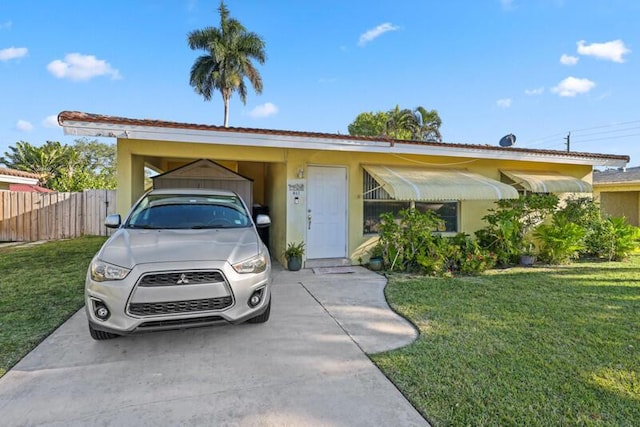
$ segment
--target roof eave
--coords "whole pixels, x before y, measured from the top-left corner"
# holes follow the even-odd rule
[[[9,175],[1,174],[0,172],[0,182],[3,182],[13,184],[18,184],[37,185],[38,183],[38,179]]]
[[[433,145],[370,140],[354,140],[350,139],[278,135],[255,132],[228,132],[224,131],[159,127],[74,120],[65,120],[60,123],[66,135],[146,140],[162,140],[179,142],[244,146],[252,146],[341,151],[428,155],[486,159],[573,164],[595,166],[624,167],[629,162],[621,158],[567,154],[532,152],[506,148],[502,150],[488,150],[481,147],[462,147],[458,145]]]

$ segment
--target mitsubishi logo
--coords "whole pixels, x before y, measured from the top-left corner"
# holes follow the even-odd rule
[[[180,285],[181,284],[188,284],[189,282],[186,275],[183,272],[180,276],[180,277],[176,283],[176,284]]]

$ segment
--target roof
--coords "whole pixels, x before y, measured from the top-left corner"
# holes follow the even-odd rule
[[[42,187],[37,185],[21,184],[10,184],[9,189],[11,191],[27,192],[31,192],[46,193],[53,192],[55,191],[44,187]]]
[[[73,111],[63,111],[58,116],[58,123],[64,128],[65,134],[81,136],[111,137],[125,139],[160,140],[253,146],[375,152],[384,152],[400,154],[415,154],[530,161],[545,161],[549,162],[621,167],[626,165],[631,159],[626,155],[572,152],[486,145],[400,140],[383,137],[369,137],[327,133],[264,129],[226,127],[211,125],[175,122],[151,119],[136,119],[114,116]]]
[[[0,175],[12,176],[17,177],[35,179],[37,180],[41,177],[37,174],[13,169],[5,168],[0,168]]]
[[[41,177],[37,174],[13,169],[4,168],[0,168],[0,182],[3,182],[11,184],[19,184],[36,185]]]
[[[631,167],[633,168],[621,169],[611,169],[603,171],[594,171],[593,176],[593,180],[594,184],[603,184],[626,183],[640,182],[640,167]]]

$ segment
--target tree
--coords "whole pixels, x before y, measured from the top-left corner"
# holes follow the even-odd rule
[[[348,127],[348,131],[350,135],[388,137],[396,139],[428,141],[441,141],[440,127],[442,122],[436,110],[428,110],[421,106],[419,106],[413,110],[407,109],[401,109],[397,104],[394,109],[384,112],[380,111],[376,112],[366,112],[359,114],[353,122]]]
[[[73,146],[64,145],[56,141],[48,141],[40,148],[23,141],[18,142],[14,148],[10,146],[4,157],[0,157],[0,162],[11,168],[38,174],[40,178],[39,185],[58,191],[81,191],[85,189],[111,189],[116,188],[116,150],[115,145],[109,145],[96,140],[78,139]]]
[[[246,104],[247,89],[245,78],[249,80],[257,94],[261,94],[263,86],[260,74],[251,61],[255,60],[262,65],[266,60],[265,43],[257,34],[250,32],[237,20],[229,17],[229,11],[222,0],[219,7],[220,19],[220,28],[208,27],[204,29],[192,31],[188,35],[188,45],[193,50],[203,50],[207,53],[197,58],[191,69],[190,76],[190,84],[206,101],[210,100],[214,91],[220,91],[224,104],[224,126],[228,127],[229,101],[234,92],[238,93],[242,102]]]
[[[419,106],[413,111],[416,123],[414,130],[413,139],[427,141],[435,141],[440,142],[442,138],[439,128],[442,124],[442,121],[438,114],[437,110],[426,110],[423,106]]]
[[[39,184],[43,186],[48,186],[51,180],[54,180],[59,174],[62,168],[67,164],[69,159],[72,154],[68,146],[62,144],[56,141],[48,141],[41,147],[36,147],[25,141],[18,141],[15,147],[9,146],[9,152],[5,152],[5,156],[0,158],[0,162],[10,168],[23,171],[34,173],[40,176]]]
[[[370,136],[372,137],[384,135],[388,118],[388,114],[385,112],[378,111],[380,112],[366,112],[359,114],[356,118],[348,127],[348,131],[350,135],[365,136]]]

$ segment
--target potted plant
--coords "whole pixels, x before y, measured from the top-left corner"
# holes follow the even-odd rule
[[[532,266],[535,262],[535,246],[533,242],[529,241],[525,241],[520,252],[520,265],[527,266]]]
[[[382,245],[378,244],[372,248],[370,254],[369,264],[368,266],[370,270],[375,271],[379,271],[383,269],[384,264],[383,260]]]
[[[284,253],[284,255],[287,260],[287,266],[288,270],[293,271],[297,271],[301,269],[302,265],[302,257],[304,253],[304,242],[295,243],[291,241],[288,245]]]

